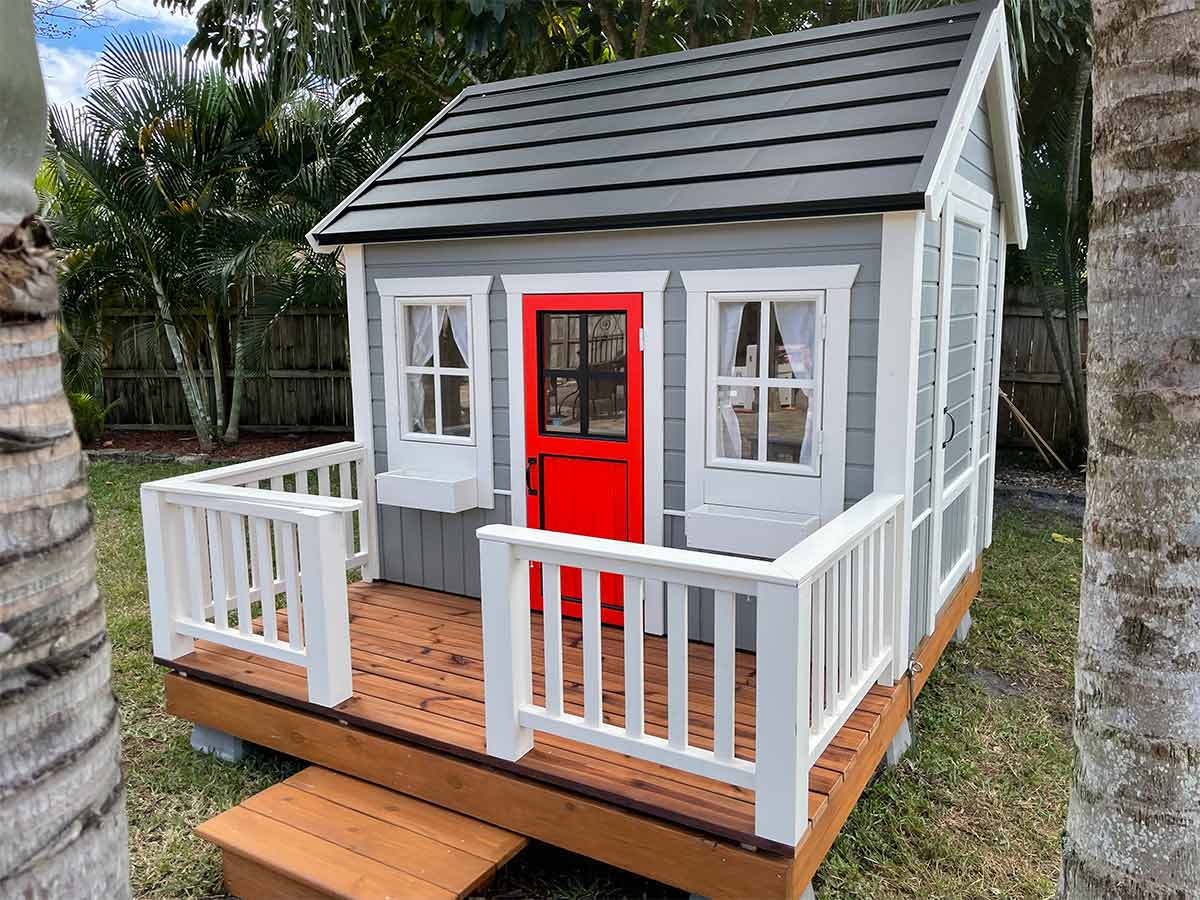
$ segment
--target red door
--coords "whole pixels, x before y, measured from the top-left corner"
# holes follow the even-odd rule
[[[590,294],[586,295],[525,295],[523,311],[527,516],[529,527],[642,543],[643,536],[643,474],[642,359],[638,341],[642,325],[642,296],[638,294]],[[601,620],[613,624],[623,623],[622,580],[617,575],[601,574]],[[581,615],[581,575],[578,569],[562,568],[561,583],[564,615]],[[542,606],[540,565],[531,572],[531,601],[536,610]]]

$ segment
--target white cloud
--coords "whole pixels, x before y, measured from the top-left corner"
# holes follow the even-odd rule
[[[201,4],[197,3],[189,13],[179,13],[159,6],[155,6],[153,0],[114,0],[109,4],[101,4],[102,14],[115,24],[128,25],[141,23],[149,30],[168,36],[190,37],[196,30],[195,22],[196,18],[195,11]]]
[[[38,50],[46,90],[47,102],[51,104],[80,103],[87,92],[87,75],[99,55],[94,52],[71,48],[61,48],[39,42]]]

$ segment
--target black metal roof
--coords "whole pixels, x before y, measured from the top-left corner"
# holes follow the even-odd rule
[[[995,0],[961,5],[467,88],[312,233],[317,245],[707,223],[922,208],[930,174]]]

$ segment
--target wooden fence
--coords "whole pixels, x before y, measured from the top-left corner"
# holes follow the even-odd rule
[[[347,324],[344,309],[330,307],[297,309],[284,314],[271,330],[264,366],[247,372],[242,402],[241,427],[257,431],[344,431],[352,428],[352,412]],[[165,339],[153,333],[153,320],[135,312],[109,313],[109,358],[102,374],[106,401],[121,400],[109,415],[110,428],[158,430],[191,429],[191,422]],[[204,372],[210,392],[212,388],[211,372]]]
[[[1041,309],[1024,287],[1007,291],[1002,328],[1000,385],[1020,411],[1053,446],[1065,450],[1069,435],[1070,411],[1054,358]],[[997,442],[1000,447],[1033,447],[1032,442],[1004,402],[999,399]],[[1056,333],[1065,351],[1066,345],[1066,317],[1060,313],[1053,319]],[[1087,316],[1085,311],[1080,320],[1081,351],[1086,359],[1088,332]]]

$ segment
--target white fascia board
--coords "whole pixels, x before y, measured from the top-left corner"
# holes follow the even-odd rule
[[[346,208],[350,204],[365,192],[415,144],[447,115],[449,111],[461,102],[469,91],[464,90],[448,103],[393,154],[386,159],[376,170],[324,217],[307,233],[306,238],[311,248],[318,253],[337,253],[338,245],[323,246],[318,244],[315,236],[337,219]]]
[[[947,134],[941,146],[925,191],[926,214],[932,222],[940,219],[957,161],[961,155],[974,113],[980,102],[992,71],[997,52],[1004,45],[1005,27],[1003,4],[998,4],[991,13],[963,89],[959,95]]]
[[[566,293],[661,292],[665,289],[670,270],[652,270],[648,271],[621,271],[586,273],[522,274],[503,274],[501,279],[508,294],[521,294]]]
[[[1008,242],[1013,243],[1023,250],[1026,246],[1028,237],[1017,115],[1017,105],[1006,30],[994,60],[986,88],[991,140],[996,167],[996,188],[1006,210]]]

